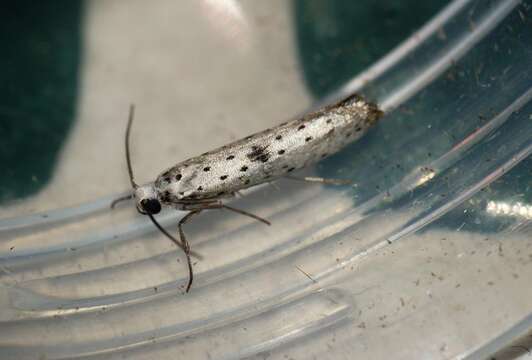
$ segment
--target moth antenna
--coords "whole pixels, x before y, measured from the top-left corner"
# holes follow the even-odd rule
[[[134,180],[133,173],[130,156],[130,152],[129,143],[130,133],[134,115],[134,104],[130,105],[128,121],[126,129],[125,140],[125,147],[126,159],[128,170],[130,181],[133,189],[139,188]],[[112,208],[113,210],[117,203],[134,198],[134,194],[130,194],[119,198],[112,201],[110,205],[111,210]]]
[[[189,274],[189,280],[187,284],[186,290],[187,294],[192,284],[193,280],[193,273],[190,255],[190,252],[186,250],[183,244],[170,234],[156,221],[152,214],[148,213],[149,218],[158,229],[173,242],[179,247],[182,249],[186,256]]]
[[[130,151],[129,142],[131,129],[133,121],[135,108],[134,104],[130,105],[128,121],[126,130],[125,141],[125,146],[126,158],[129,175],[130,181],[133,188],[134,189],[138,188],[138,186],[134,180],[133,172],[131,162],[130,155]]]

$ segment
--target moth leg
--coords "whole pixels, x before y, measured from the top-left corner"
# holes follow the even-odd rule
[[[277,183],[274,181],[269,181],[268,184],[273,187],[276,191],[280,191],[281,190]]]
[[[338,179],[325,178],[317,177],[303,177],[285,176],[287,179],[301,181],[317,183],[336,185],[347,185],[352,184],[352,180]]]
[[[234,212],[257,220],[267,225],[271,225],[271,223],[267,220],[263,218],[243,210],[228,206],[220,203],[220,208],[223,208]]]
[[[185,233],[182,228],[184,224],[188,222],[191,218],[200,213],[204,209],[197,209],[190,212],[181,219],[178,224],[178,231],[182,246],[186,256],[189,273],[189,280],[185,292],[189,291],[193,281],[193,272],[191,260],[191,256],[190,245],[186,239]]]
[[[134,194],[130,194],[130,195],[123,196],[113,200],[110,205],[110,208],[113,210],[117,203],[118,203],[123,201],[132,199],[134,196]]]
[[[267,225],[271,225],[271,223],[267,220],[263,218],[253,214],[240,209],[235,208],[224,204],[220,202],[212,204],[210,204],[205,208],[210,209],[226,209],[239,214],[252,218],[261,222]]]
[[[166,229],[161,226],[150,213],[148,216],[155,226],[168,238],[184,251],[185,251],[185,247],[184,246],[180,240],[178,240],[167,232]],[[204,259],[202,255],[198,253],[193,251],[188,251],[191,256],[200,260]]]

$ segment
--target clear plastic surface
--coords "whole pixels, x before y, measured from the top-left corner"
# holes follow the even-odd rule
[[[305,172],[325,177],[351,179],[354,185],[341,187],[312,185],[286,179],[248,191],[230,203],[271,220],[271,227],[222,211],[207,212],[185,228],[194,250],[204,257],[194,263],[196,278],[190,294],[181,293],[188,276],[182,254],[127,202],[111,210],[109,201],[124,194],[128,184],[123,153],[123,133],[129,102],[134,101],[138,109],[132,137],[133,162],[138,181],[151,181],[161,170],[185,158],[283,121],[312,106],[301,79],[291,31],[290,8],[283,3],[183,2],[178,12],[167,12],[163,6],[146,8],[132,1],[127,15],[119,2],[91,2],[87,19],[87,49],[77,124],[50,185],[33,197],[0,208],[0,358],[5,359],[178,359],[223,359],[246,358],[283,359],[395,359],[510,358],[527,353],[532,325],[532,186],[532,4],[528,1],[479,1],[455,0],[400,45],[323,102],[356,91],[377,102],[387,112],[381,122],[360,141]],[[174,229],[183,212],[168,210],[157,217],[166,228]],[[192,26],[186,33],[175,32],[175,22]],[[152,27],[151,31],[142,31],[143,18]]]

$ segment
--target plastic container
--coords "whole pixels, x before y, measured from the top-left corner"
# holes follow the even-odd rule
[[[194,249],[205,257],[194,265],[196,278],[192,291],[185,296],[180,290],[187,278],[182,254],[127,202],[111,212],[108,205],[128,184],[122,145],[128,102],[135,101],[138,111],[132,138],[134,168],[139,181],[150,181],[164,168],[183,159],[274,124],[301,111],[311,103],[300,78],[290,18],[286,4],[183,2],[178,11],[116,2],[94,2],[87,8],[85,50],[78,117],[50,183],[34,197],[2,206],[0,226],[0,352],[2,359],[123,358],[146,359],[266,358],[270,359],[411,358],[486,358],[497,353],[508,357],[526,353],[532,321],[531,253],[532,83],[532,4],[528,1],[453,1],[405,41],[324,101],[356,91],[380,103],[387,115],[364,139],[307,172],[353,180],[353,187],[322,187],[284,180],[252,190],[232,204],[272,220],[271,228],[219,210],[203,215],[185,228]],[[171,230],[182,213],[169,210],[158,217]],[[194,26],[186,32],[176,31],[176,23]]]

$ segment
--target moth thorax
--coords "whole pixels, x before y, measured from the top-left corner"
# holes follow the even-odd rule
[[[145,185],[139,186],[135,191],[135,197],[137,201],[137,202],[143,199],[157,199],[157,193],[153,185],[154,184],[147,184]]]

